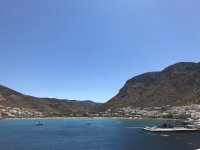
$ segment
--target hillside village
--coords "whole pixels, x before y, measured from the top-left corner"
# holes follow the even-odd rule
[[[0,119],[5,118],[30,118],[41,117],[45,116],[40,112],[39,112],[32,110],[33,111],[23,108],[17,108],[5,107],[1,105],[0,106]]]
[[[95,113],[89,112],[82,114],[75,114],[63,115],[63,117],[119,117],[134,118],[138,119],[145,118],[156,118],[177,119],[185,119],[189,118],[196,119],[200,119],[200,105],[194,104],[186,106],[174,106],[172,107],[168,106],[170,105],[161,107],[141,108],[134,108],[130,107],[124,108],[118,108],[115,110],[108,109],[104,112],[99,112]],[[0,106],[0,118],[40,118],[50,116],[54,117],[50,114],[44,114],[41,112],[24,108],[16,108],[6,107]],[[62,114],[59,115],[62,116]]]
[[[122,108],[117,108],[116,110],[108,109],[104,112],[98,113],[100,114],[96,114],[96,116],[104,116],[108,117],[112,116],[120,117],[124,117],[143,118],[166,118],[181,119],[185,119],[189,118],[196,119],[200,119],[200,105],[196,104],[191,104],[193,105],[181,106],[175,106],[171,107],[170,105],[161,107],[156,107],[142,108],[134,108],[130,107]]]

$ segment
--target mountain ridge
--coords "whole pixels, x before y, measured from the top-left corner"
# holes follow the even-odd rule
[[[136,76],[128,80],[125,84],[119,91],[119,93],[104,104],[99,108],[100,110],[113,109],[131,106],[132,107],[153,107],[166,105],[170,105],[174,106],[183,104],[184,103],[200,103],[200,63],[184,62],[180,62],[175,64],[174,64],[167,67],[161,71],[151,72],[144,73]]]
[[[180,62],[169,66],[160,71],[153,72],[149,72],[138,75],[126,81],[125,85],[120,89],[118,94],[105,103],[103,104],[94,102],[89,100],[83,101],[71,100],[52,98],[39,98],[23,94],[6,87],[0,85],[0,106],[15,108],[14,107],[20,108],[24,108],[37,111],[46,114],[64,114],[68,115],[70,114],[98,112],[104,111],[107,109],[113,109],[128,107],[144,108],[153,107],[157,107],[169,105],[170,106],[175,106],[195,104],[200,104],[200,63],[184,62]]]
[[[16,91],[4,86],[0,85],[0,104],[1,106],[15,108],[13,107],[20,108],[27,108],[32,110],[36,110],[45,114],[51,113],[60,114],[79,113],[79,112],[84,113],[95,107],[99,106],[100,104],[101,103],[96,103],[92,101],[88,100],[84,101],[70,100],[65,99],[49,98],[40,98],[32,96],[26,95]]]

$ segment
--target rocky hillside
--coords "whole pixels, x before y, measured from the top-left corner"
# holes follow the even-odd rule
[[[116,96],[100,107],[100,110],[104,110],[108,108],[112,108],[112,109],[125,107],[129,106],[138,107],[148,107],[163,106],[167,105],[176,106],[196,103],[200,103],[200,63],[178,63],[164,69],[163,71],[159,72],[153,72],[147,73],[134,77],[126,82],[126,83]]]
[[[60,114],[64,114],[81,112],[85,112],[100,105],[101,104],[90,101],[82,101],[68,100],[64,100],[48,98],[39,98],[25,95],[10,89],[6,87],[0,85],[0,106],[2,107],[21,108],[25,108],[32,111],[36,111],[41,112],[45,114],[53,113]]]

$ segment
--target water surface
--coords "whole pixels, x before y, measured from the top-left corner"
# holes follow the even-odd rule
[[[162,123],[162,121],[129,120],[117,119],[62,119],[58,120],[50,119],[45,120],[41,120],[44,124],[44,126],[35,126],[38,120],[0,120],[0,150],[156,150],[154,149],[161,150],[194,150],[200,147],[200,132],[196,133],[152,133],[146,132],[141,130],[142,127],[149,126],[158,125]],[[173,125],[178,126],[181,124],[179,123],[172,122]],[[93,123],[87,126],[86,122],[91,122]]]

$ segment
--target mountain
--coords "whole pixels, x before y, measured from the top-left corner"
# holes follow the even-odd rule
[[[200,63],[190,63],[182,62],[170,66],[166,68],[160,72],[151,72],[142,74],[132,78],[132,79],[128,80],[116,96],[111,99],[106,103],[99,107],[100,110],[113,109],[131,106],[134,107],[139,107],[143,108],[146,107],[167,106],[165,105],[176,106],[196,103],[200,103]]]
[[[84,114],[89,111],[94,112],[99,111],[103,111],[107,109],[112,109],[128,107],[135,107],[145,108],[149,107],[172,106],[180,106],[194,104],[200,104],[200,63],[181,62],[170,66],[159,72],[150,72],[139,75],[128,80],[125,84],[120,90],[119,93],[107,102],[103,104],[96,103],[91,101],[83,101],[69,100],[49,98],[39,98],[22,94],[6,87],[0,85],[0,108],[20,108],[21,110],[25,109],[31,112],[35,111],[44,114],[67,114],[65,115],[74,114]],[[18,109],[12,110],[12,109],[7,111],[13,113]],[[2,110],[0,109],[0,115]]]
[[[97,103],[88,100],[88,101],[65,100],[64,100],[52,98],[39,98],[22,94],[6,87],[0,85],[0,106],[2,107],[21,108],[21,109],[24,108],[27,110],[42,112],[42,113],[47,114],[51,113],[52,114],[60,114],[79,113],[83,113],[88,111],[100,105],[101,104]]]

